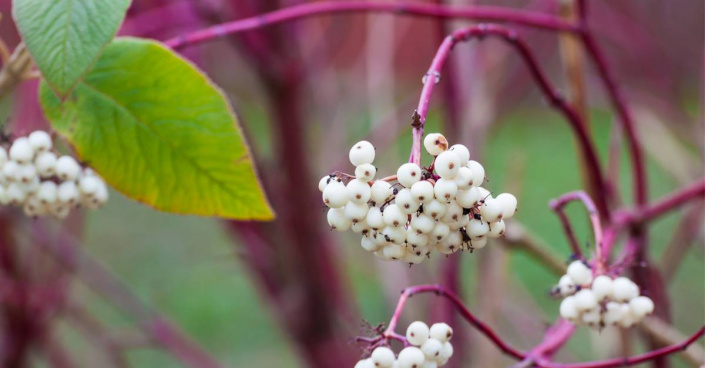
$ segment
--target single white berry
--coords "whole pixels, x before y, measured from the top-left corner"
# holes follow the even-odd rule
[[[80,193],[78,188],[75,182],[68,181],[62,183],[58,186],[57,197],[60,203],[64,203],[70,205],[74,205],[79,202],[80,197]]]
[[[612,294],[612,279],[605,275],[601,275],[596,277],[593,281],[591,288],[595,295],[595,296],[599,302],[611,296]]]
[[[346,217],[343,208],[330,208],[327,213],[327,220],[332,229],[339,231],[345,231],[349,229],[352,223],[350,219]]]
[[[621,320],[623,315],[622,304],[617,302],[608,302],[605,306],[605,310],[603,313],[602,318],[603,322],[607,325],[612,325],[616,324]]]
[[[429,338],[421,345],[421,349],[425,356],[427,360],[435,360],[439,356],[443,346],[441,342],[433,338]]]
[[[432,156],[437,156],[448,149],[448,142],[446,138],[442,134],[438,133],[432,133],[427,135],[424,139],[424,146],[428,153]]]
[[[466,166],[468,161],[470,157],[470,153],[468,149],[465,145],[459,144],[455,144],[449,148],[449,151],[455,153],[458,157],[460,161],[460,165],[462,166]]]
[[[6,195],[8,199],[8,203],[14,205],[18,205],[23,202],[24,202],[27,197],[27,193],[19,184],[15,183],[11,183],[6,189]]]
[[[35,131],[30,134],[28,138],[29,142],[33,148],[36,152],[49,151],[52,147],[52,141],[51,137],[47,132],[43,131]]]
[[[376,367],[381,368],[391,368],[394,363],[395,359],[394,352],[390,349],[386,347],[377,347],[372,353],[370,357]]]
[[[402,259],[406,253],[406,249],[401,245],[395,242],[393,242],[383,246],[382,253],[387,259],[396,260]]]
[[[511,218],[515,214],[517,206],[517,200],[515,196],[509,193],[503,193],[494,198],[501,204],[502,210],[503,218]]]
[[[361,247],[365,250],[371,252],[375,252],[381,249],[382,247],[381,245],[376,243],[372,237],[366,235],[361,237]]]
[[[559,309],[560,316],[565,319],[572,322],[576,321],[579,316],[579,311],[576,304],[574,296],[569,296],[564,298],[561,303]]]
[[[597,308],[595,308],[590,310],[583,313],[581,317],[582,322],[587,325],[592,326],[598,325],[600,323],[601,317],[600,310]]]
[[[463,166],[459,169],[455,178],[455,182],[460,190],[465,190],[469,189],[473,187],[474,179],[474,174],[470,168]]]
[[[10,159],[18,163],[23,164],[27,164],[31,163],[34,157],[35,153],[34,149],[30,143],[28,138],[22,137],[15,140],[12,145],[9,151],[9,155]]]
[[[454,180],[460,168],[460,159],[457,155],[450,151],[446,151],[438,155],[435,160],[434,165],[435,170],[441,178],[450,180]]]
[[[382,228],[386,225],[381,211],[379,207],[370,207],[365,220],[369,227],[375,230]]]
[[[417,164],[413,163],[405,163],[398,168],[397,173],[397,181],[405,187],[410,188],[414,184],[421,180],[422,173],[420,168]]]
[[[108,188],[104,181],[100,180],[99,184],[99,188],[92,200],[94,204],[93,208],[98,208],[107,203],[108,197],[109,197],[109,193]]]
[[[581,311],[585,311],[594,309],[597,307],[598,303],[597,299],[594,294],[592,290],[588,289],[582,289],[575,294],[574,297],[576,308]]]
[[[435,221],[431,217],[424,214],[418,214],[414,215],[413,214],[410,224],[418,233],[427,234],[433,230],[435,226]]]
[[[339,208],[344,206],[348,201],[348,195],[345,184],[336,180],[331,180],[329,184],[325,188],[322,194],[323,201],[328,207],[333,208]]]
[[[376,173],[376,167],[371,164],[363,164],[358,166],[357,166],[355,170],[355,175],[357,179],[365,181],[370,181],[375,177]]]
[[[568,275],[563,275],[560,279],[558,285],[561,295],[565,296],[570,295],[574,293],[576,289],[575,281]]]
[[[406,252],[404,256],[401,260],[405,263],[412,264],[419,264],[426,260],[426,256],[422,254],[420,248],[417,248],[417,249],[409,251]]]
[[[422,368],[422,366],[425,361],[425,357],[422,351],[418,347],[410,346],[412,347],[407,347],[400,351],[398,358],[398,362],[399,368]]]
[[[434,195],[437,200],[441,202],[448,202],[452,201],[455,197],[458,191],[458,187],[454,180],[441,178],[436,183],[434,186]]]
[[[352,232],[358,234],[366,234],[371,230],[364,219],[361,220],[353,221],[351,228]]]
[[[430,337],[437,340],[442,343],[446,343],[451,339],[453,334],[453,330],[448,324],[444,323],[434,323],[430,328]]]
[[[349,202],[344,206],[344,212],[345,216],[353,222],[363,221],[366,217],[369,210],[369,206],[365,203],[361,203]]]
[[[395,202],[397,206],[399,206],[403,213],[407,214],[407,215],[411,214],[415,212],[419,209],[420,204],[415,198],[412,194],[410,189],[404,188],[398,192],[395,198]]]
[[[471,169],[473,173],[474,177],[473,184],[475,186],[481,186],[484,181],[485,177],[485,172],[484,168],[481,164],[476,161],[472,160],[468,161],[467,167]]]
[[[99,190],[101,183],[101,179],[95,176],[83,176],[79,181],[79,187],[81,194],[86,195],[84,196],[90,197],[94,196]]]
[[[322,177],[318,185],[319,191],[323,192],[326,186],[328,185],[329,181],[333,180],[330,175],[325,175],[327,176]]]
[[[420,346],[429,339],[430,334],[430,330],[427,324],[421,321],[415,321],[409,325],[407,329],[406,334],[407,341],[411,344],[415,346]]]
[[[498,220],[498,221],[490,223],[489,226],[490,230],[487,234],[488,237],[492,238],[496,238],[500,237],[504,234],[505,230],[505,226],[506,226],[503,220]]]
[[[473,249],[481,249],[485,247],[487,243],[488,239],[488,237],[487,236],[484,236],[480,237],[472,238],[469,243],[469,247]]]
[[[58,158],[53,152],[40,152],[35,159],[34,162],[35,167],[39,175],[43,178],[51,177],[56,174],[56,166]]]
[[[388,226],[397,227],[403,226],[407,221],[407,214],[403,213],[400,207],[396,205],[392,204],[387,206],[383,211],[383,217],[384,221]]]
[[[622,304],[621,306],[622,314],[621,318],[618,322],[619,327],[627,328],[631,327],[635,322],[636,324],[636,319],[634,315],[632,315],[631,309],[628,304]]]
[[[570,264],[567,270],[567,275],[569,275],[577,285],[587,285],[591,283],[593,278],[591,269],[581,261],[577,260]]]
[[[443,217],[446,211],[446,204],[442,203],[439,201],[434,199],[434,200],[424,205],[424,213],[437,220]]]
[[[466,233],[468,237],[473,238],[479,238],[487,235],[490,231],[489,223],[481,220],[475,219],[471,219],[466,228]]]
[[[459,221],[463,214],[463,209],[457,202],[453,201],[446,204],[446,210],[444,214],[440,220],[448,224]]]
[[[434,186],[429,181],[420,181],[416,183],[411,186],[411,193],[417,202],[425,204],[430,202],[434,200]]]
[[[453,356],[454,350],[452,345],[449,341],[444,343],[443,342],[443,347],[440,353],[439,361],[447,360]]]
[[[458,218],[458,219],[452,222],[446,223],[448,224],[451,231],[459,230],[460,229],[466,227],[469,223],[471,219],[469,215],[465,215],[461,214]]]
[[[653,301],[649,298],[645,296],[639,296],[634,298],[629,301],[630,312],[636,319],[640,319],[647,315],[652,313],[654,309],[654,305]]]
[[[374,161],[375,155],[375,149],[373,145],[369,142],[365,141],[360,141],[354,145],[351,149],[349,153],[349,157],[350,161],[354,166],[358,166],[364,164],[370,164]]]
[[[470,187],[469,189],[463,190],[459,190],[456,195],[456,200],[461,207],[466,208],[472,208],[478,203],[481,198],[480,191],[475,187]]]
[[[23,207],[24,212],[27,217],[35,218],[41,216],[46,213],[45,206],[40,203],[38,199],[34,196],[29,196],[26,200]]]
[[[37,200],[43,205],[47,205],[52,204],[57,201],[57,193],[58,191],[56,183],[50,181],[46,181],[41,183],[36,195]]]
[[[70,156],[62,156],[58,158],[56,165],[56,173],[59,179],[66,181],[71,180],[75,180],[81,172],[81,168],[74,158]]]
[[[383,236],[389,239],[389,241],[396,244],[401,245],[405,242],[406,238],[406,230],[402,227],[396,227],[386,226],[382,231]]]
[[[625,277],[619,277],[614,279],[612,285],[612,299],[619,301],[627,302],[639,295],[639,290],[638,286],[629,279]]]
[[[418,231],[414,227],[413,229],[413,223],[407,230],[406,238],[406,242],[408,246],[412,248],[412,249],[419,248],[426,246],[429,240],[428,235]]]
[[[371,188],[371,199],[376,205],[380,206],[390,199],[393,194],[393,189],[390,183],[383,181],[379,180],[374,182]]]
[[[346,189],[348,196],[348,201],[359,204],[365,204],[370,200],[371,196],[371,189],[367,182],[362,180],[357,179],[353,179],[347,184]]]
[[[18,182],[19,187],[28,194],[33,194],[37,192],[41,183],[38,177],[35,175],[32,180],[31,180],[27,182]]]
[[[484,203],[480,207],[480,213],[482,216],[483,220],[490,222],[495,222],[502,218],[502,214],[503,208],[500,202],[496,199],[490,197],[484,200]]]
[[[38,178],[37,172],[35,166],[32,164],[22,164],[19,168],[18,176],[17,177],[20,182],[26,184],[30,183],[34,181]]]
[[[450,229],[448,225],[442,222],[436,222],[436,223],[433,230],[430,235],[430,239],[431,239],[436,242],[440,242],[447,238],[450,232]]]
[[[370,358],[366,359],[365,359],[358,361],[354,367],[355,368],[376,368],[374,361]]]
[[[447,240],[447,239],[443,241],[436,244],[435,249],[441,253],[447,255],[449,255],[455,253],[458,249],[459,251],[459,246],[452,244]]]

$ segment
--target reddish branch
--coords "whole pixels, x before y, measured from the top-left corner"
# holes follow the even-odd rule
[[[594,193],[599,193],[597,205],[602,217],[608,217],[609,210],[607,202],[605,183],[597,152],[586,126],[582,121],[576,110],[570,105],[549,80],[540,67],[537,60],[525,42],[514,30],[498,25],[480,25],[460,29],[446,38],[438,50],[426,75],[417,111],[420,117],[421,124],[414,127],[412,150],[409,161],[411,162],[420,163],[421,145],[426,118],[435,84],[439,82],[441,77],[441,70],[448,57],[450,52],[457,43],[475,38],[482,38],[486,36],[494,36],[503,40],[516,49],[529,69],[532,76],[551,105],[558,110],[565,116],[574,132],[577,136],[579,145],[585,159]]]
[[[167,40],[165,44],[170,47],[177,49],[238,33],[288,21],[326,14],[360,12],[379,12],[442,18],[457,18],[514,23],[548,30],[577,32],[577,27],[557,17],[551,15],[503,7],[485,6],[449,6],[434,4],[407,4],[391,2],[349,1],[321,1],[323,2],[308,3],[284,8],[267,13],[217,25]]]
[[[574,191],[566,194],[555,200],[552,200],[549,204],[550,208],[558,214],[575,255],[580,256],[581,252],[576,238],[569,220],[567,216],[563,210],[564,206],[573,201],[580,201],[584,204],[591,222],[594,234],[594,243],[596,257],[598,261],[598,271],[605,271],[599,267],[603,264],[604,259],[602,254],[603,240],[602,227],[599,215],[596,207],[593,201],[587,193],[583,191]]]
[[[637,356],[604,360],[592,362],[574,363],[557,363],[551,362],[547,359],[556,352],[565,344],[572,334],[574,326],[562,319],[548,331],[543,342],[527,353],[517,349],[503,339],[493,330],[475,316],[470,311],[456,295],[443,286],[437,285],[418,285],[403,290],[394,313],[387,328],[379,338],[358,338],[359,341],[375,344],[382,338],[404,341],[403,336],[397,334],[395,330],[404,308],[410,297],[419,294],[432,293],[450,300],[461,316],[495,344],[502,352],[518,360],[523,360],[518,366],[530,366],[542,368],[608,368],[629,366],[649,361],[684,350],[690,345],[702,337],[705,332],[704,326],[688,339],[678,344],[648,352]]]
[[[616,224],[621,226],[628,225],[642,224],[652,220],[686,203],[699,197],[705,197],[705,177],[662,198],[650,204],[639,206],[632,211],[622,214],[615,219]]]

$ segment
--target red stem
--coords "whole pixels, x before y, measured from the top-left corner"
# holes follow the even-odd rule
[[[653,203],[640,206],[632,211],[625,213],[618,217],[615,221],[618,226],[641,224],[652,220],[698,197],[705,197],[705,177],[662,198]]]
[[[493,342],[504,353],[517,359],[524,359],[525,353],[513,347],[505,341],[494,331],[490,327],[473,315],[458,297],[445,287],[438,285],[419,285],[404,289],[388,327],[384,333],[385,337],[390,338],[396,328],[398,321],[409,298],[414,295],[425,293],[434,293],[438,296],[443,297],[451,301],[460,314],[472,325]]]
[[[603,236],[602,227],[598,211],[593,201],[587,193],[583,191],[574,191],[566,194],[555,200],[552,200],[549,204],[550,208],[558,213],[574,252],[576,249],[580,252],[578,244],[569,221],[563,210],[564,206],[573,201],[581,201],[584,205],[590,218],[594,234],[594,245],[597,262],[597,271],[599,275],[605,271],[604,267],[605,261],[604,257],[608,255],[602,253],[603,243]],[[575,254],[580,256],[580,253]]]
[[[412,132],[413,138],[412,150],[409,161],[420,164],[421,148],[424,127],[434,86],[440,78],[440,72],[451,50],[458,42],[465,41],[478,37],[496,36],[505,41],[516,48],[547,100],[566,117],[577,136],[582,153],[587,165],[591,180],[592,192],[599,194],[597,207],[602,217],[608,218],[609,210],[607,202],[607,192],[597,152],[586,126],[577,112],[553,86],[539,66],[536,58],[526,44],[514,30],[498,25],[483,25],[461,28],[447,37],[438,50],[427,73],[417,110],[421,122],[420,126],[415,126]]]
[[[601,361],[580,363],[567,364],[547,362],[541,362],[537,364],[538,367],[547,368],[611,368],[635,365],[660,358],[670,354],[685,350],[689,346],[705,334],[705,327],[701,327],[696,333],[686,340],[681,343],[658,349],[639,355],[630,357],[610,359]]]
[[[167,40],[165,44],[170,47],[176,49],[212,40],[236,33],[260,28],[274,24],[323,14],[359,12],[383,12],[396,14],[445,18],[460,18],[491,21],[508,22],[550,30],[559,31],[577,32],[577,27],[557,17],[551,15],[503,7],[485,6],[451,6],[432,4],[403,4],[392,2],[343,1],[321,1],[323,2],[308,3],[289,7],[263,14],[217,25]]]

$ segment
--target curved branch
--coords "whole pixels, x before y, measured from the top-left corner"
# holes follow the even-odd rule
[[[633,225],[638,225],[652,220],[698,197],[705,197],[705,177],[670,194],[650,204],[639,206],[632,211],[622,214],[615,221],[616,225],[620,226]]]
[[[551,209],[557,213],[562,223],[567,236],[571,244],[574,254],[580,256],[581,252],[573,231],[568,218],[563,209],[569,202],[578,200],[582,202],[586,208],[591,222],[594,234],[595,250],[597,260],[599,265],[603,264],[604,259],[602,254],[603,240],[602,227],[597,209],[593,201],[588,194],[583,191],[574,191],[566,194],[554,200],[550,201],[549,205]]]
[[[440,72],[452,49],[458,42],[489,36],[495,36],[503,40],[515,48],[526,64],[532,76],[551,105],[562,113],[567,120],[577,136],[577,140],[586,163],[590,179],[593,193],[598,193],[597,206],[602,218],[608,218],[609,212],[607,201],[607,195],[608,191],[605,187],[605,182],[597,152],[586,126],[574,108],[566,102],[564,98],[548,79],[540,67],[537,60],[523,39],[519,37],[516,31],[499,25],[482,25],[463,28],[453,33],[446,38],[438,50],[426,75],[417,111],[420,124],[415,123],[412,131],[413,139],[412,150],[409,162],[420,163],[422,137],[431,97],[435,84],[439,82],[441,76]]]
[[[457,18],[514,23],[549,30],[569,32],[578,32],[577,27],[556,16],[504,7],[484,6],[449,6],[433,4],[407,4],[391,2],[349,1],[323,1],[314,3],[308,3],[289,7],[263,14],[217,25],[173,38],[164,42],[167,46],[176,49],[208,41],[241,32],[260,28],[278,23],[325,14],[363,12],[378,12],[441,18]]]
[[[525,359],[525,353],[513,347],[502,339],[498,334],[482,321],[473,315],[458,297],[448,289],[440,285],[419,285],[404,289],[388,327],[384,333],[385,336],[392,336],[405,305],[410,297],[417,294],[428,293],[433,293],[441,297],[448,299],[463,317],[496,345],[501,351],[510,356],[517,359]]]

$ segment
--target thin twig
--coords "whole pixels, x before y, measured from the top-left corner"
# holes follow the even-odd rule
[[[509,22],[548,30],[572,32],[577,32],[577,27],[555,16],[505,7],[483,6],[450,6],[431,4],[403,4],[392,2],[349,1],[324,1],[313,3],[308,3],[289,7],[247,18],[217,25],[165,41],[166,46],[177,49],[196,44],[209,41],[244,31],[252,30],[279,23],[323,14],[361,12],[382,12],[403,15],[423,16],[441,18],[452,18],[504,22]]]
[[[604,272],[604,264],[606,260],[607,254],[602,254],[603,238],[601,221],[595,205],[591,198],[583,191],[574,191],[566,194],[555,200],[552,200],[549,204],[550,208],[558,214],[564,227],[566,233],[570,240],[573,250],[576,251],[577,243],[576,239],[569,221],[567,217],[563,211],[563,207],[571,201],[581,201],[584,205],[590,218],[594,234],[594,246],[598,269],[598,273]],[[577,251],[580,252],[579,247]]]
[[[705,177],[672,193],[661,198],[649,204],[638,207],[631,211],[621,213],[615,220],[616,226],[622,226],[640,224],[650,221],[690,201],[699,197],[705,197]]]
[[[489,36],[495,36],[513,46],[522,58],[539,87],[551,105],[563,114],[576,134],[579,145],[590,174],[592,191],[600,195],[597,199],[597,206],[602,217],[607,218],[609,214],[603,175],[596,149],[588,131],[573,107],[567,103],[563,97],[548,79],[540,67],[536,58],[528,47],[524,40],[519,37],[516,31],[502,26],[492,24],[488,25],[481,24],[477,26],[462,28],[448,36],[440,46],[424,78],[424,84],[419,101],[417,111],[420,116],[420,124],[414,127],[412,131],[413,142],[409,162],[420,163],[422,137],[432,94],[435,86],[441,80],[441,70],[451,51],[458,42]]]
[[[664,346],[674,345],[681,341],[685,340],[687,336],[668,323],[654,316],[649,316],[643,320],[639,325],[640,330],[648,335]],[[705,363],[705,351],[702,346],[695,344],[691,344],[688,348],[683,350],[681,357],[695,366],[699,366]]]

